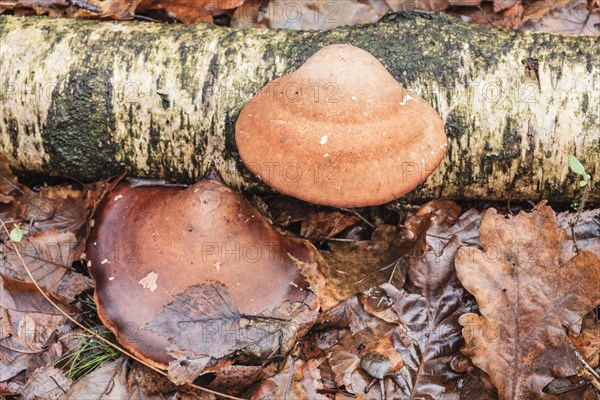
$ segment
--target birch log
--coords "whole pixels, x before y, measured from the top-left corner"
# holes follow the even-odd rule
[[[412,193],[411,199],[441,197],[500,200],[509,198],[534,200],[546,198],[558,201],[574,199],[577,182],[568,172],[567,157],[574,153],[595,179],[591,200],[600,201],[600,93],[600,37],[579,37],[499,30],[464,24],[459,20],[440,15],[413,13],[390,15],[378,24],[338,28],[330,31],[242,30],[203,25],[173,25],[64,19],[0,17],[0,64],[2,101],[0,107],[0,150],[17,170],[44,172],[53,171],[89,181],[126,171],[132,175],[165,178],[186,183],[200,179],[213,162],[228,185],[241,190],[265,190],[265,186],[244,168],[237,155],[233,134],[236,119],[245,102],[270,80],[292,71],[323,46],[334,43],[349,43],[367,50],[380,60],[397,80],[429,101],[445,120],[450,143],[446,159],[426,183]]]

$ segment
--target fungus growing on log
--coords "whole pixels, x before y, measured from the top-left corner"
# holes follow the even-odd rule
[[[104,201],[95,217],[95,225],[87,245],[87,253],[91,263],[90,271],[96,284],[95,298],[101,320],[110,329],[125,348],[153,365],[164,368],[180,354],[190,357],[206,356],[216,358],[226,355],[231,348],[222,344],[214,345],[208,337],[203,343],[198,333],[216,335],[215,331],[207,332],[207,324],[202,315],[211,313],[210,324],[222,317],[215,310],[226,314],[223,318],[238,323],[241,318],[251,319],[262,313],[270,313],[284,305],[299,304],[311,313],[317,308],[317,304],[294,260],[313,262],[317,252],[309,242],[280,234],[247,201],[217,180],[204,180],[186,189],[170,186],[153,186],[135,187],[129,184],[119,184]],[[178,335],[197,335],[194,341],[179,340]],[[182,305],[195,307],[193,311],[177,309]],[[162,328],[171,323],[175,326],[169,331]],[[200,317],[193,317],[194,312],[201,313]],[[176,319],[179,314],[185,321]],[[306,328],[296,324],[296,329]]]
[[[312,203],[341,207],[357,207],[383,204],[402,196],[423,182],[437,167],[445,155],[447,144],[443,121],[434,109],[417,95],[404,89],[377,59],[367,52],[351,45],[330,45],[320,50],[305,62],[299,69],[268,84],[243,108],[236,125],[236,141],[240,156],[247,168],[266,183],[280,192]]]

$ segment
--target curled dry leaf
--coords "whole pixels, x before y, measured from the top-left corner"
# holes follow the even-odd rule
[[[471,357],[474,364],[489,374],[502,399],[520,399],[549,398],[541,389],[555,378],[576,374],[579,363],[573,351],[569,348],[566,327],[572,327],[600,302],[600,259],[591,253],[581,252],[564,265],[559,264],[560,248],[555,215],[551,208],[542,204],[537,206],[532,213],[520,213],[514,217],[499,216],[494,208],[486,211],[481,224],[480,235],[483,250],[467,247],[460,249],[455,258],[457,275],[465,288],[475,296],[482,315],[470,313],[461,317],[466,343],[463,352]]]
[[[398,379],[410,394],[410,399],[427,398],[437,398],[446,391],[447,384],[459,375],[451,368],[451,360],[463,344],[459,317],[467,311],[463,303],[465,292],[455,274],[453,258],[461,245],[459,239],[455,237],[438,253],[431,249],[421,256],[411,258],[409,262],[408,277],[406,288],[400,289],[388,284],[382,286],[390,298],[402,324],[394,333],[395,346],[402,356],[405,366],[399,372]]]

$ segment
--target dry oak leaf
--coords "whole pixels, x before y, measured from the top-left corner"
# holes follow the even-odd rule
[[[455,259],[455,267],[459,278],[464,287],[475,296],[482,316],[471,313],[462,316],[459,321],[463,327],[466,345],[462,352],[471,357],[474,364],[489,374],[502,399],[537,399],[554,398],[541,390],[555,378],[577,374],[578,360],[569,346],[566,328],[571,328],[600,302],[600,260],[593,253],[581,252],[564,265],[560,265],[560,246],[555,215],[550,207],[540,204],[530,213],[521,212],[515,217],[499,216],[494,208],[485,211],[480,230],[480,237],[483,250],[470,247],[460,248]]]

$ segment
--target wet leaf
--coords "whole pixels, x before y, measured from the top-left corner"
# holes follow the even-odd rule
[[[578,361],[568,345],[566,327],[572,327],[586,314],[600,303],[600,259],[591,253],[582,252],[565,264],[560,266],[560,246],[555,215],[551,208],[542,204],[529,213],[522,212],[513,217],[504,217],[491,208],[485,212],[480,229],[480,236],[483,250],[467,247],[460,249],[455,260],[457,274],[464,287],[475,296],[482,316],[471,313],[461,317],[466,343],[463,352],[471,357],[475,365],[487,372],[498,390],[500,398],[509,399],[546,398],[542,390],[552,379],[577,374]]]
[[[460,325],[458,321],[460,316],[467,311],[463,301],[465,292],[455,274],[453,259],[461,244],[456,236],[438,253],[431,249],[421,256],[410,258],[407,285],[403,290],[388,284],[382,285],[390,298],[402,324],[395,332],[394,339],[395,347],[402,355],[405,365],[399,372],[399,379],[413,398],[438,398],[446,389],[447,384],[458,376],[451,367],[450,361],[463,344]]]
[[[267,357],[278,350],[281,342],[285,348],[291,347],[286,343],[295,340],[296,330],[305,323],[302,304],[285,305],[271,313],[264,313],[260,316],[240,314],[230,297],[224,285],[216,282],[193,286],[177,296],[145,327],[167,338],[172,345],[168,350],[176,357],[197,358],[206,356],[218,359],[236,352],[245,352],[259,359]]]

